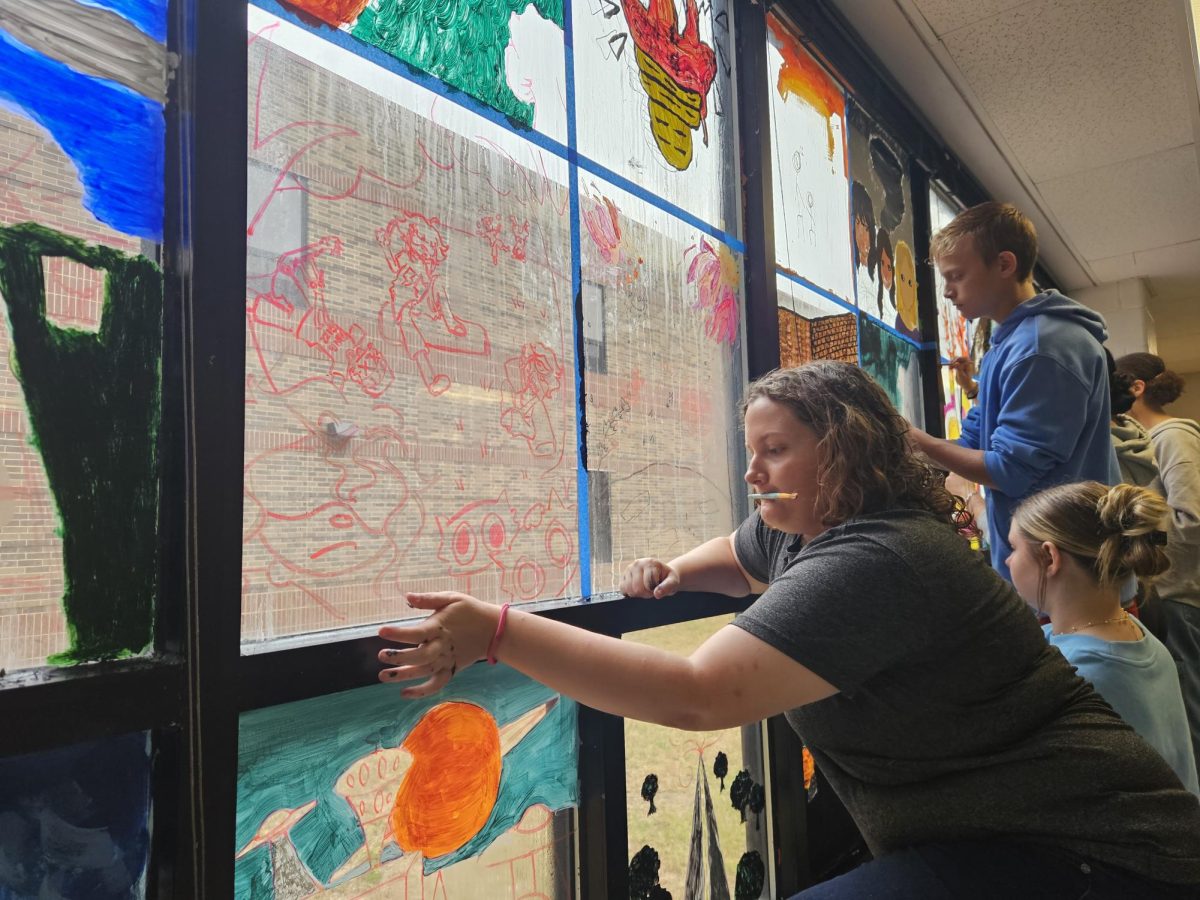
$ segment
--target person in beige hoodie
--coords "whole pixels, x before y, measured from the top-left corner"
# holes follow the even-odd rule
[[[1162,493],[1170,509],[1167,553],[1172,566],[1156,581],[1166,633],[1160,636],[1177,661],[1194,747],[1200,747],[1200,576],[1200,424],[1190,419],[1173,417],[1163,410],[1183,393],[1184,381],[1153,353],[1133,353],[1117,359],[1117,372],[1133,377],[1130,390],[1134,398],[1129,414],[1148,430],[1158,468]]]

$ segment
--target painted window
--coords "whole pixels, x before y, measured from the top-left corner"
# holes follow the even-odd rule
[[[47,751],[0,759],[0,858],[5,861],[0,871],[0,895],[7,897],[87,897],[96,900],[127,900],[146,897],[145,879],[150,845],[151,811],[151,753],[147,734],[131,734],[62,747]]]
[[[474,666],[458,674],[450,691],[424,702],[401,701],[395,685],[378,685],[243,714],[240,722],[237,808],[236,897],[289,898],[328,893],[341,897],[545,897],[557,900],[574,896],[574,816],[578,801],[575,704],[506,667]]]
[[[757,728],[735,728],[712,732],[685,732],[630,720],[625,729],[629,872],[631,897],[656,896],[651,889],[656,885],[675,897],[765,897],[768,824],[763,756]],[[731,621],[731,617],[716,617],[626,634],[624,639],[686,655]]]
[[[163,282],[155,259],[163,228],[165,100],[172,61],[165,50],[166,0],[89,3],[49,0],[7,9],[0,30],[0,282],[6,313],[0,330],[0,503],[0,670],[136,655],[150,648],[158,584],[158,435],[160,420]],[[59,39],[86,32],[88,41]]]

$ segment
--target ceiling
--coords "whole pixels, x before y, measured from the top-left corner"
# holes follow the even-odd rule
[[[1200,372],[1200,82],[1197,53],[1200,0],[831,0],[946,142],[996,198],[1011,201],[1029,214],[1039,231],[1042,261],[1067,292],[1131,278],[1144,279],[1161,356],[1179,372]]]

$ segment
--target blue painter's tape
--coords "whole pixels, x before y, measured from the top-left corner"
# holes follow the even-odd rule
[[[853,304],[827,290],[816,285],[801,276],[777,266],[776,271],[779,276],[812,292],[850,312],[857,313],[857,307]]]
[[[909,344],[919,350],[938,350],[936,342],[921,342],[904,333],[873,315],[863,312],[863,314],[872,324],[889,333],[895,337]]]
[[[167,35],[167,0],[78,0],[85,5],[105,9],[115,12],[138,27],[142,31],[160,42],[165,42]]]
[[[583,598],[590,599],[592,593],[590,535],[590,498],[588,473],[585,466],[587,433],[584,368],[584,360],[581,353],[583,342],[579,339],[582,332],[582,270],[578,168],[575,148],[577,137],[576,106],[573,47],[573,17],[571,0],[564,1],[565,78],[568,146],[571,260],[572,265],[573,334],[576,339],[575,367],[577,446],[577,526],[580,573],[580,593]]]
[[[745,244],[739,239],[697,217],[596,162],[581,154],[578,159],[579,167],[600,177],[654,207],[700,230],[739,253],[745,253]]]
[[[573,113],[575,99],[572,33],[564,26],[565,59],[567,68],[565,88],[568,102],[568,144],[564,145],[550,137],[516,122],[475,98],[357,38],[344,31],[325,27],[314,27],[283,7],[275,0],[254,0],[254,5],[271,14],[375,64],[463,108],[524,139],[546,151],[611,183],[655,208],[694,227],[740,253],[746,252],[742,241],[612,171],[600,164],[577,152],[575,119]],[[564,25],[571,15],[569,2],[564,5]]]
[[[828,291],[815,285],[802,277],[777,266],[776,272],[786,280],[802,287],[837,305],[850,312],[859,312],[856,306]],[[938,350],[936,342],[920,342],[871,315],[864,312],[863,315],[874,325],[889,333],[919,350]]]
[[[6,101],[44,128],[75,165],[83,188],[83,204],[98,220],[123,233],[155,241],[162,237],[165,124],[160,104],[109,80],[84,75],[19,43],[0,30],[0,100]]]

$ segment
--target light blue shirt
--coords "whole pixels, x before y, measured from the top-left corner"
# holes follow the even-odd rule
[[[1200,795],[1195,759],[1176,666],[1165,646],[1134,619],[1143,637],[1136,641],[1108,641],[1084,634],[1052,634],[1050,624],[1042,627],[1048,639],[1129,725],[1164,757],[1190,792]]]

